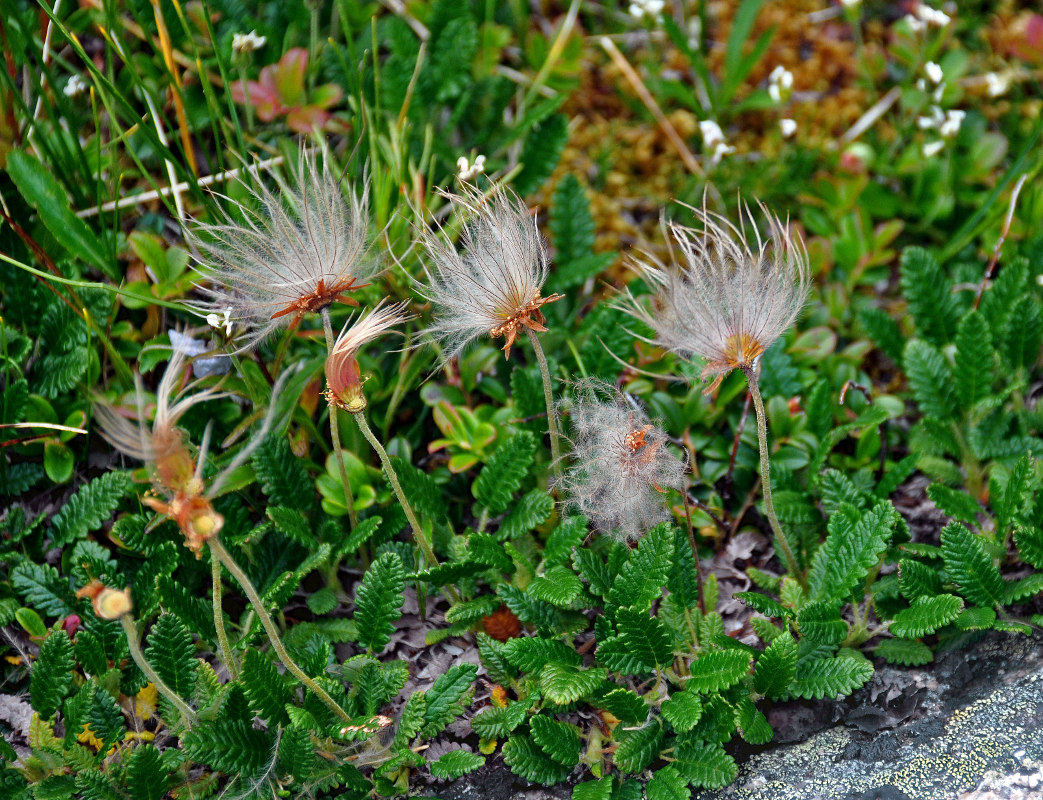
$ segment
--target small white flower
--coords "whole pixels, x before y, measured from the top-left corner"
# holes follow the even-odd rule
[[[723,142],[719,142],[715,147],[711,159],[711,164],[715,166],[720,163],[724,156],[735,152],[735,147],[728,145]]]
[[[1003,95],[1009,90],[1011,83],[1011,78],[1009,73],[998,73],[990,72],[983,75],[986,83],[988,96],[993,97],[997,97]]]
[[[939,83],[935,89],[932,94],[932,98],[933,102],[937,103],[941,103],[944,92],[946,87],[946,83],[944,82]]]
[[[477,155],[473,164],[469,163],[467,158],[462,156],[457,160],[458,174],[458,179],[465,182],[471,181],[480,174],[485,173],[485,155]]]
[[[705,147],[708,149],[715,147],[718,143],[725,143],[725,137],[721,128],[714,120],[704,120],[699,122],[699,126]]]
[[[224,328],[226,336],[231,337],[234,326],[234,321],[231,316],[232,308],[229,306],[224,309],[223,316],[216,313],[209,313],[206,317],[206,321],[209,326],[216,329]]]
[[[941,83],[944,77],[943,71],[939,65],[933,61],[929,61],[925,66],[925,72],[929,79],[936,85]]]
[[[842,6],[846,8],[854,8],[861,4],[861,0],[840,0]]]
[[[903,17],[903,21],[907,24],[913,33],[920,33],[927,29],[927,23],[918,17],[911,14],[908,14]]]
[[[257,34],[254,29],[248,33],[237,33],[233,35],[232,49],[234,54],[243,54],[253,52],[258,50],[266,44],[266,37]]]
[[[939,132],[943,137],[950,138],[956,135],[961,128],[962,122],[966,115],[966,112],[962,110],[949,110],[946,114],[945,120],[939,127]]]
[[[635,0],[628,6],[628,13],[635,19],[640,20],[647,16],[651,18],[658,18],[662,12],[665,5],[665,0]]]
[[[774,103],[779,103],[788,98],[792,91],[793,83],[793,74],[783,66],[776,66],[769,75],[769,95]]]
[[[779,121],[780,130],[784,138],[789,138],[796,133],[798,126],[795,120],[788,118],[784,118]]]
[[[920,91],[926,91],[926,81],[922,78],[918,78],[916,82],[916,88]]]
[[[79,96],[88,91],[89,85],[83,80],[81,76],[74,73],[64,87],[63,92],[66,97],[74,98]]]
[[[940,127],[945,122],[945,115],[941,108],[935,105],[930,108],[930,116],[922,116],[918,117],[917,122],[918,127],[922,130],[928,130]]]
[[[944,142],[940,140],[928,143],[925,143],[922,148],[922,153],[925,158],[932,158],[944,149]]]
[[[1039,274],[1037,274],[1036,278],[1036,282],[1038,286],[1043,286],[1043,273]]]
[[[916,11],[918,18],[928,25],[933,25],[939,27],[945,27],[951,22],[951,18],[943,12],[921,3],[918,7]]]

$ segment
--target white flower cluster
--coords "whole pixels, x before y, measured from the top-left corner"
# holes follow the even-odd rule
[[[725,155],[735,152],[735,148],[727,144],[723,131],[714,120],[704,120],[699,122],[700,130],[706,151],[711,152],[711,165],[717,165]]]
[[[465,156],[461,156],[457,161],[458,172],[457,176],[460,181],[465,182],[471,181],[480,174],[485,173],[485,155],[477,155],[472,165]]]
[[[88,91],[89,85],[83,80],[81,76],[74,73],[64,87],[63,92],[66,97],[73,98],[78,97]]]
[[[244,54],[256,51],[265,45],[267,40],[265,36],[258,35],[254,29],[248,33],[237,33],[233,35],[232,48],[233,53],[238,54]]]
[[[940,10],[935,9],[921,2],[916,8],[914,13],[906,15],[904,19],[914,33],[919,33],[925,31],[928,27],[933,26],[941,28],[947,26],[951,21],[951,17]]]
[[[774,103],[778,104],[787,100],[792,93],[793,83],[793,74],[783,66],[776,66],[769,75],[769,84],[768,89],[769,95]]]
[[[1012,82],[1011,74],[1009,72],[999,73],[989,72],[984,75],[984,79],[986,83],[987,91],[989,97],[996,97],[1001,96],[1009,90]]]
[[[656,19],[660,16],[665,6],[664,0],[634,0],[629,4],[628,13],[635,19],[640,20],[647,16],[651,18]]]

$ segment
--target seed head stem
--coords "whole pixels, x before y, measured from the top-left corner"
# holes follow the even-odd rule
[[[169,687],[159,676],[145,658],[140,646],[138,631],[132,615],[128,613],[121,615],[120,620],[126,636],[131,656],[135,663],[153,685],[158,692],[176,707],[181,715],[186,729],[190,729],[196,720],[194,711],[176,694]]]
[[[353,413],[353,415],[363,435],[377,453],[389,481],[413,531],[414,539],[430,567],[437,567],[440,563],[425,535],[414,510],[404,492],[387,452],[376,437],[369,425],[363,412]],[[452,587],[445,586],[445,591],[451,602],[457,602],[460,598]]]
[[[298,666],[289,654],[282,642],[279,630],[265,607],[261,597],[245,572],[232,557],[216,536],[208,540],[212,556],[225,566],[240,585],[258,616],[268,636],[270,642],[277,656],[286,668],[327,705],[340,720],[350,722],[351,718],[331,696]]]
[[[526,332],[534,350],[540,369],[542,378],[550,438],[552,465],[557,483],[560,484],[562,479],[562,469],[560,447],[560,437],[554,405],[550,373],[547,361],[538,337],[533,330],[526,328]]]
[[[357,526],[357,518],[353,495],[348,478],[339,430],[338,407],[332,402],[329,406],[329,417],[332,443],[344,490],[350,525],[352,530]],[[335,341],[328,307],[321,310],[324,328],[328,356],[333,352]]]
[[[754,366],[743,367],[755,409],[760,453],[760,475],[767,516],[788,573],[804,587],[805,583],[803,574],[799,569],[796,557],[780,525],[774,506],[771,486],[765,410]]]
[[[232,679],[236,680],[239,676],[238,662],[233,655],[224,623],[222,604],[222,576],[220,563],[211,553],[212,579],[212,598],[214,621],[217,638],[219,653],[227,668]]]

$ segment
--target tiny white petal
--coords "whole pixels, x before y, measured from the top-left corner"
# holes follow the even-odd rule
[[[940,84],[944,77],[942,69],[937,63],[928,61],[925,67],[925,72],[929,79],[935,84]]]
[[[709,148],[713,148],[719,143],[725,142],[725,138],[722,130],[715,120],[703,120],[698,123],[705,147]]]
[[[798,126],[795,120],[787,118],[784,118],[779,121],[779,127],[784,138],[789,138],[796,133]]]
[[[922,151],[924,157],[929,158],[933,157],[944,149],[944,142],[940,140],[923,144]]]

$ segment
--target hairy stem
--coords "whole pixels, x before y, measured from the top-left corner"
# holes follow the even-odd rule
[[[560,437],[554,405],[551,380],[548,364],[538,337],[533,330],[526,328],[526,332],[534,350],[541,372],[546,406],[551,449],[552,465],[556,481],[560,484],[562,477],[562,469],[560,447]]]
[[[747,378],[748,386],[755,408],[760,454],[760,473],[766,513],[788,573],[804,587],[805,583],[803,574],[799,570],[797,559],[781,527],[774,507],[770,476],[770,467],[767,437],[766,414],[755,371],[752,366],[743,369]]]
[[[207,541],[212,555],[220,561],[242,587],[267,634],[274,651],[287,670],[295,676],[310,690],[324,702],[337,717],[347,723],[351,718],[331,696],[298,666],[289,654],[282,643],[280,633],[263,603],[262,599],[249,578],[243,570],[227,551],[216,536]]]
[[[215,558],[211,557],[212,575],[212,601],[215,627],[219,653],[227,668],[232,679],[236,680],[239,676],[239,668],[238,663],[233,655],[225,626],[222,605],[222,576],[220,562]]]
[[[693,529],[691,511],[691,504],[688,495],[687,487],[682,487],[681,492],[684,504],[684,509],[686,520],[686,527],[688,538],[692,553],[694,562],[700,609],[705,614],[707,611],[703,589],[703,581],[698,552]]]
[[[132,615],[128,613],[119,617],[126,635],[130,652],[133,660],[160,694],[176,707],[180,713],[186,729],[190,728],[196,721],[195,712],[177,695],[167,685],[158,675],[146,659],[140,647],[139,634]]]
[[[331,435],[334,451],[344,489],[350,525],[352,530],[357,526],[357,519],[353,495],[348,478],[339,429],[338,409],[334,403],[329,404],[329,415]],[[321,314],[323,321],[328,356],[332,354],[335,341],[328,307],[321,310]]]
[[[358,412],[353,415],[363,435],[377,453],[389,481],[413,531],[414,538],[430,567],[436,567],[439,563],[435,554],[423,531],[418,518],[411,504],[406,496],[388,455],[386,451],[374,434],[367,421],[364,412]],[[456,602],[460,598],[453,589],[447,586],[445,590],[452,602]]]

